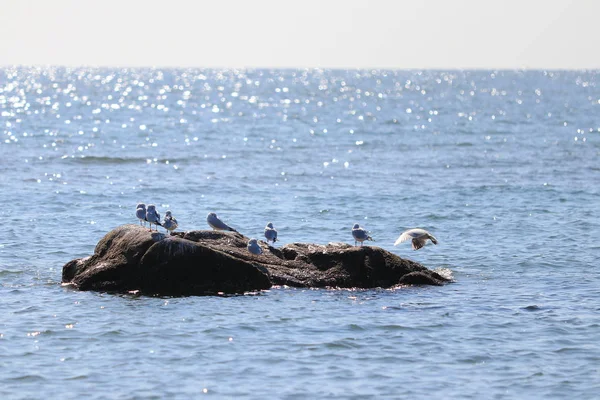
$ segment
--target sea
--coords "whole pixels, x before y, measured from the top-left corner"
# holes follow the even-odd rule
[[[600,70],[410,70],[78,68],[44,66],[0,68],[0,391],[1,399],[235,399],[366,399],[598,399],[600,387]],[[230,296],[161,297],[79,291],[60,282],[64,263],[93,254],[96,243],[114,227],[135,223],[136,203],[155,204],[161,214],[171,209],[182,231],[207,229],[206,216],[210,211],[247,236],[262,239],[265,223],[272,222],[279,233],[277,247],[296,242],[354,244],[350,230],[355,222],[369,230],[375,245],[453,278],[448,285],[363,289],[274,287],[269,290]],[[401,231],[417,227],[427,229],[439,241],[414,252],[409,243],[393,246]]]

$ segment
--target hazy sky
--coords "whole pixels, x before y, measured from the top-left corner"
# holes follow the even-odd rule
[[[0,65],[26,64],[140,66],[259,67],[323,67],[340,68],[363,67],[398,68],[600,68],[600,0],[414,0],[410,1],[354,0],[218,0],[213,1],[153,0],[0,0]]]

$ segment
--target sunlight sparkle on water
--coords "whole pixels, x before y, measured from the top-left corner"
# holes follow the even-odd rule
[[[195,385],[179,385],[182,399],[210,391],[222,398],[323,397],[321,382],[327,382],[327,394],[353,397],[395,397],[426,398],[437,385],[449,388],[448,397],[474,399],[483,397],[535,398],[548,393],[557,397],[595,398],[597,348],[587,345],[599,337],[597,278],[587,270],[599,258],[593,230],[600,225],[595,210],[599,129],[596,110],[600,105],[598,74],[592,71],[441,71],[207,69],[18,67],[0,70],[0,145],[4,145],[2,181],[6,232],[0,245],[0,272],[5,306],[0,344],[6,349],[0,381],[0,397],[34,398],[46,390],[58,397],[86,397],[91,384],[121,391],[119,371],[128,369],[127,390],[168,398],[172,376],[197,377]],[[74,285],[61,284],[61,267],[71,258],[89,255],[109,228],[135,222],[130,207],[137,199],[159,203],[163,213],[169,203],[190,229],[206,228],[204,217],[209,210],[226,211],[245,233],[260,235],[266,219],[280,220],[283,241],[316,243],[343,242],[352,245],[348,223],[368,220],[378,246],[419,262],[445,276],[442,267],[455,272],[457,282],[441,287],[402,287],[333,291],[329,289],[304,290],[281,286],[249,296],[168,298],[145,296],[139,290],[121,295],[78,291]],[[391,244],[405,224],[428,227],[441,243],[415,252]],[[25,252],[14,251],[21,225],[39,240]],[[407,386],[389,386],[399,376],[410,376],[424,367],[432,369]],[[35,207],[21,207],[16,199],[44,204],[43,217]],[[543,304],[534,318],[525,314],[530,304]],[[103,369],[102,375],[89,368],[90,354]],[[282,157],[272,157],[278,145],[286,150]],[[351,351],[353,363],[339,363]],[[509,234],[518,225],[519,240]],[[456,245],[451,236],[468,238]],[[116,331],[114,321],[127,322]],[[470,368],[490,359],[484,368]],[[287,348],[288,358],[278,357]],[[263,378],[269,385],[255,385]]]

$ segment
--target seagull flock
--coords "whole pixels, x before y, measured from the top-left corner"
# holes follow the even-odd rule
[[[170,210],[166,210],[164,220],[161,222],[159,213],[154,204],[138,203],[136,209],[136,216],[139,220],[141,225],[145,226],[148,221],[150,229],[152,233],[152,225],[156,225],[156,232],[159,226],[163,227],[170,235],[178,226],[177,220],[172,215]],[[424,229],[418,228],[414,228],[403,231],[394,244],[394,246],[407,241],[411,241],[413,250],[418,250],[425,246],[429,239],[436,246],[438,242],[436,238]],[[216,213],[212,212],[207,215],[207,223],[213,230],[224,231],[239,232],[220,219]],[[358,224],[354,224],[352,228],[352,235],[355,241],[355,247],[359,242],[361,247],[364,241],[374,241],[367,231]],[[277,240],[277,231],[271,222],[268,222],[264,229],[264,234],[268,246],[271,241],[274,245]],[[256,238],[251,238],[247,244],[247,249],[251,254],[259,255],[264,253]]]
[[[150,203],[147,207],[144,203],[138,203],[136,210],[136,216],[139,220],[141,225],[145,226],[145,223],[148,222],[150,227],[150,231],[152,231],[152,224],[156,225],[156,231],[158,231],[158,226],[162,226],[164,228],[170,233],[175,230],[178,226],[177,220],[172,216],[172,212],[169,210],[166,211],[164,219],[161,223],[160,220],[160,215],[156,209],[156,205]]]

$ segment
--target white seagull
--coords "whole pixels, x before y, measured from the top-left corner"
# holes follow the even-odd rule
[[[155,205],[151,204],[150,203],[147,207],[146,214],[146,219],[149,223],[150,225],[150,231],[152,231],[152,224],[154,224],[157,226],[161,225],[162,226],[160,222],[160,215],[156,210]]]
[[[208,214],[207,219],[208,224],[215,230],[226,230],[230,231],[237,232],[237,231],[229,226],[219,219],[216,213],[212,212]]]
[[[266,226],[264,230],[264,235],[267,240],[267,244],[271,240],[274,244],[277,240],[277,230],[274,229],[273,225],[270,221]]]
[[[146,205],[143,203],[138,203],[136,209],[136,216],[140,221],[140,225],[141,225],[145,226],[146,220]]]
[[[362,247],[364,240],[369,240],[373,241],[372,237],[368,235],[368,231],[367,231],[359,226],[359,224],[354,224],[353,228],[352,229],[352,234],[355,240],[355,247],[357,244],[357,242],[360,242]]]
[[[164,228],[169,232],[171,232],[175,230],[178,226],[177,220],[173,217],[171,211],[169,210],[167,211],[166,211],[162,226]]]
[[[415,228],[404,231],[395,242],[394,245],[395,246],[399,244],[412,239],[412,249],[417,250],[425,246],[427,239],[431,240],[432,243],[437,245],[437,239],[427,231],[419,228]]]
[[[263,253],[262,249],[255,238],[253,238],[249,240],[247,246],[248,251],[254,254],[259,255]]]

